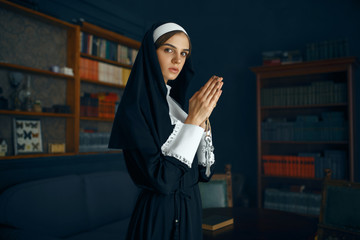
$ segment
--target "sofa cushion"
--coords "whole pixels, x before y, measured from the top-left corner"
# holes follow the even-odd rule
[[[65,239],[68,240],[97,240],[101,239],[112,240],[121,240],[125,239],[128,225],[131,218],[127,218],[104,226],[93,230],[91,231],[82,233]]]
[[[48,236],[31,231],[24,230],[18,229],[8,228],[0,226],[0,240],[30,240],[34,239],[39,240],[61,240],[58,238],[53,238],[55,237]]]
[[[85,203],[85,194],[83,180],[80,176],[72,175],[30,182],[17,185],[6,190],[0,196],[0,224],[7,225],[16,228],[25,230],[29,230],[42,233],[46,235],[57,237],[63,237],[77,233],[88,228],[88,224],[87,211]]]
[[[90,232],[98,228],[114,222],[129,219],[132,213],[136,200],[139,191],[132,181],[128,173],[124,171],[111,171],[79,175],[71,175],[35,181],[16,185],[3,192],[0,196],[0,224],[23,230],[29,230],[51,236],[63,238],[79,234],[83,232]],[[119,228],[116,234],[118,237],[120,232],[124,235],[123,231]],[[116,227],[124,227],[123,225]]]
[[[106,172],[83,175],[84,179],[86,195],[87,206],[90,225],[91,228],[97,227],[120,220],[125,219],[130,217],[136,202],[138,191],[137,187],[135,186],[127,172],[114,171],[112,172]]]

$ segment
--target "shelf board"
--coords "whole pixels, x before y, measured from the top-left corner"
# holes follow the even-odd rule
[[[78,155],[72,152],[68,152],[70,153],[46,153],[28,154],[24,154],[9,156],[0,156],[0,161],[3,160],[15,159],[28,158],[48,157],[65,156],[71,156]],[[83,155],[100,154],[107,154],[122,153],[122,150],[108,150],[110,151],[98,152],[80,152],[79,155]]]
[[[323,60],[309,61],[298,63],[281,65],[265,66],[251,67],[250,69],[259,76],[263,79],[280,77],[293,76],[307,75],[311,74],[330,73],[343,71],[347,71],[349,64],[352,64],[356,62],[356,57],[345,57],[343,58],[339,58],[329,59]]]
[[[38,112],[17,111],[11,110],[0,110],[0,114],[9,115],[15,115],[32,116],[36,116],[49,117],[66,118],[74,118],[74,114],[56,113]]]
[[[264,181],[264,179],[267,180],[273,180],[275,181],[280,180],[284,180],[285,182],[285,179],[293,180],[297,180],[302,181],[300,180],[313,181],[323,181],[323,179],[319,178],[300,177],[284,176],[273,176],[263,175],[261,176]]]
[[[296,144],[300,145],[307,144],[305,145],[312,144],[328,144],[341,145],[345,145],[349,143],[346,141],[278,141],[262,140],[261,143],[264,144]]]
[[[87,79],[83,79],[82,77],[81,81],[84,82],[95,84],[99,85],[112,87],[117,88],[126,88],[124,87],[126,86],[117,84],[111,83],[109,83],[95,80]]]
[[[132,68],[132,65],[126,64],[111,60],[106,59],[99,57],[84,53],[81,53],[81,57],[82,57],[98,61],[102,62],[107,63],[118,66],[130,69]]]
[[[15,3],[11,3],[10,1],[0,0],[0,6],[9,9],[23,13],[24,13],[29,16],[36,18],[42,21],[47,22],[51,24],[55,24],[59,26],[70,28],[75,28],[76,25],[60,20],[56,18],[42,13],[31,9],[27,8]]]
[[[99,154],[111,154],[118,153],[122,153],[122,150],[108,150],[110,151],[96,152],[81,152],[78,154],[83,155]]]
[[[76,154],[74,153],[48,153],[40,154],[42,153],[39,153],[35,154],[25,154],[9,156],[1,156],[0,159],[1,160],[15,159],[28,158],[48,157],[61,156],[71,156]]]
[[[320,104],[302,105],[282,106],[262,106],[261,109],[262,110],[282,109],[298,109],[315,108],[323,108],[340,107],[345,107],[349,105],[346,103],[335,103],[333,104]]]
[[[82,22],[81,31],[82,31],[95,35],[105,38],[111,41],[117,42],[131,47],[136,49],[140,49],[141,44],[140,42],[127,37],[108,30],[95,25],[91,24],[87,22]]]
[[[269,176],[261,175],[261,181],[262,189],[269,188],[278,188],[284,184],[285,185],[305,185],[307,189],[311,189],[317,191],[321,191],[324,179],[320,178],[299,177],[281,176]]]
[[[93,117],[80,117],[80,120],[93,121],[99,121],[110,122],[114,121],[114,118],[109,118]]]
[[[3,68],[7,68],[25,72],[35,73],[38,74],[50,76],[60,78],[70,79],[74,79],[74,76],[72,76],[60,73],[56,73],[48,70],[44,70],[20,65],[8,63],[0,62],[0,67]]]

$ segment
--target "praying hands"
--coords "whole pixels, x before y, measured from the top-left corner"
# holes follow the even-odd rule
[[[189,113],[187,118],[184,123],[191,124],[203,127],[205,130],[205,121],[209,118],[219,99],[222,93],[221,89],[223,85],[223,77],[214,76],[209,79],[210,80],[193,95],[189,101]]]

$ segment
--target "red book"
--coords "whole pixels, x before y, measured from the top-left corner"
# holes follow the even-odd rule
[[[303,177],[310,177],[311,173],[310,172],[310,159],[311,161],[310,157],[303,157],[304,161],[304,173]]]
[[[307,168],[306,164],[307,164],[305,160],[305,157],[303,157],[299,156],[298,159],[299,159],[300,167],[299,177],[305,177],[306,175],[306,168]]]
[[[94,80],[94,76],[93,69],[94,61],[93,60],[89,60],[89,78],[90,80]]]
[[[291,168],[292,172],[291,171],[291,176],[293,177],[297,176],[297,161],[295,156],[290,156],[291,160],[291,166],[292,164]]]
[[[270,165],[269,167],[270,160],[268,155],[263,155],[262,158],[263,168],[263,172],[265,176],[267,176],[271,175],[270,172]]]
[[[89,59],[85,59],[85,78],[88,79],[89,79],[89,74],[90,76],[89,71],[90,66],[89,68],[90,60]]]
[[[283,156],[278,155],[274,155],[272,156],[274,163],[274,175],[277,176],[281,176],[282,174],[282,164]]]
[[[308,173],[307,177],[314,178],[315,176],[315,158],[313,157],[307,157],[308,161]]]
[[[92,79],[96,81],[97,79],[97,70],[98,62],[96,61],[91,61],[93,62],[92,67]]]
[[[263,60],[263,65],[267,65],[265,66],[272,65],[280,65],[281,63],[281,59],[270,59],[268,60]]]
[[[96,61],[94,61],[94,80],[99,81],[98,74],[99,76],[98,72],[98,69],[99,63]]]
[[[291,156],[287,156],[287,176],[292,176],[292,160]]]
[[[79,70],[80,78],[84,78],[84,59],[82,58],[80,58],[80,63]]]

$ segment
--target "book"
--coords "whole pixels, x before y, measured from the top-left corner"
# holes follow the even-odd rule
[[[234,219],[231,217],[220,215],[211,215],[211,216],[203,218],[202,229],[214,231],[221,228],[228,226],[234,223]]]
[[[274,155],[262,155],[263,172],[264,176],[284,176],[310,178],[315,178],[315,157],[310,155],[309,156],[305,155],[300,156]]]
[[[266,188],[264,192],[264,209],[270,209],[296,213],[310,215],[319,216],[321,204],[322,196],[320,193],[314,192],[305,192],[299,187],[298,191],[284,190],[273,188]],[[294,187],[293,185],[292,189],[295,190],[298,186]]]

